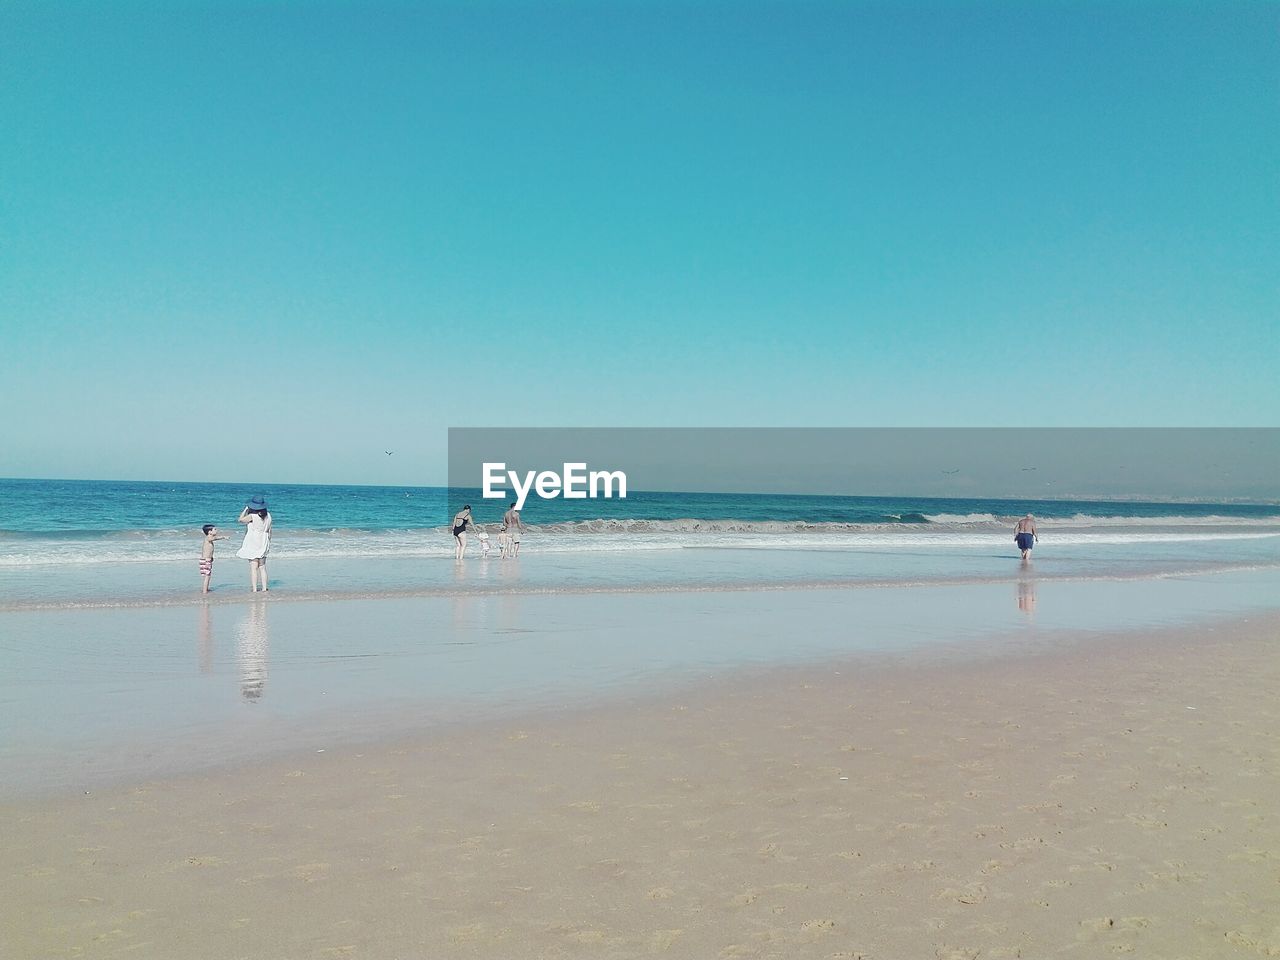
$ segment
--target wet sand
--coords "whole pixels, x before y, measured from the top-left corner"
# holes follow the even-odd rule
[[[573,711],[502,718],[380,746],[311,751],[238,769],[0,807],[0,955],[19,957],[301,958],[306,957],[580,957],[975,958],[1125,955],[1168,958],[1280,956],[1280,617],[1252,615],[1248,620],[1137,632],[1059,634],[1053,647],[866,655],[803,665],[747,668],[658,697],[632,697]]]

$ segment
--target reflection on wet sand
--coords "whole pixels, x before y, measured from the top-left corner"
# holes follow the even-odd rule
[[[473,598],[463,592],[470,579],[469,571],[464,562],[454,565],[453,578],[455,587],[459,588],[451,599],[450,607],[451,611],[451,624],[454,630],[464,629],[468,626],[471,607]]]
[[[493,557],[470,569],[464,564],[456,565],[452,575],[457,592],[450,598],[452,628],[459,631],[475,628],[491,629],[496,625],[501,630],[514,630],[519,626],[521,601],[519,593],[505,593],[508,588],[518,587],[522,582],[518,564],[497,563]],[[493,603],[469,588],[497,591],[497,602]]]
[[[206,603],[202,606],[199,630],[199,669],[202,674],[210,674],[213,670],[213,654],[214,648],[212,636],[212,623],[210,605]]]
[[[1018,609],[1029,617],[1034,616],[1036,604],[1036,581],[1032,579],[1023,579],[1018,581],[1017,598]]]
[[[263,694],[266,680],[268,659],[268,631],[266,619],[266,602],[256,601],[250,604],[247,612],[237,627],[237,660],[241,681],[241,692],[244,699],[250,701],[260,700]]]

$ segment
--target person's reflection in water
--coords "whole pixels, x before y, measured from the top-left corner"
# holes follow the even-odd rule
[[[259,600],[250,603],[248,611],[237,628],[237,659],[241,681],[241,692],[244,699],[255,702],[262,698],[266,680],[268,659],[268,635],[266,619],[266,602]]]
[[[213,647],[211,613],[210,606],[206,601],[202,606],[199,630],[198,652],[200,673],[205,674],[212,674],[213,664]]]
[[[1036,584],[1034,579],[1023,579],[1018,581],[1017,602],[1019,610],[1030,618],[1034,616],[1036,604]]]
[[[450,603],[452,618],[452,625],[455,630],[464,629],[469,625],[473,604],[473,598],[469,594],[468,581],[470,577],[469,569],[464,565],[456,565],[454,571],[454,581]]]

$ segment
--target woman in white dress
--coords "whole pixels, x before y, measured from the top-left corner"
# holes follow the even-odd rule
[[[272,521],[265,499],[257,495],[244,507],[238,519],[239,523],[246,524],[247,528],[243,543],[236,556],[249,561],[251,592],[258,592],[258,582],[260,577],[262,591],[266,592],[268,588],[266,561],[270,546]]]

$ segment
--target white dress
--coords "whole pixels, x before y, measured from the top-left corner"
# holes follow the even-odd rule
[[[271,526],[269,513],[265,519],[255,514],[251,514],[248,519],[247,530],[241,547],[237,552],[237,557],[247,560],[256,560],[265,559],[269,551]]]

